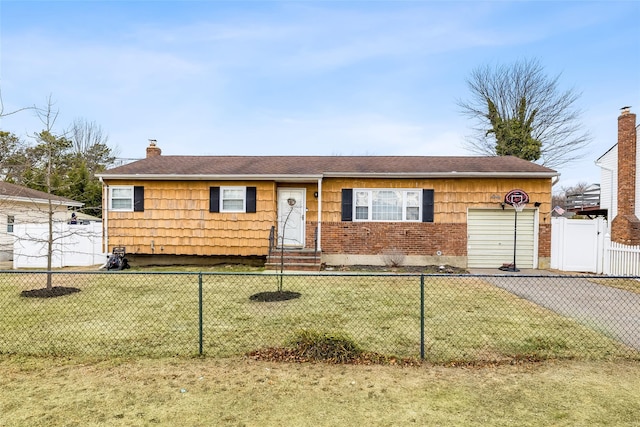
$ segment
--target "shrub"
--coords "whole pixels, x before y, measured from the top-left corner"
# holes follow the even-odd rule
[[[384,263],[387,267],[399,267],[403,265],[405,261],[406,255],[401,251],[397,249],[390,249],[385,251],[382,255],[382,259]]]
[[[343,363],[351,361],[359,357],[363,354],[363,350],[349,337],[340,333],[333,334],[327,333],[323,333],[311,330],[301,330],[296,333],[294,337],[290,340],[289,344],[295,347],[301,357],[311,360],[318,360],[331,361],[337,363]]]

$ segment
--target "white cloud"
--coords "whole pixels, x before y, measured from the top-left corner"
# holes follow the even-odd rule
[[[39,104],[51,93],[61,112],[60,123],[67,126],[77,116],[97,121],[109,133],[111,142],[120,146],[123,157],[143,157],[148,138],[155,138],[165,154],[223,154],[466,155],[462,143],[469,125],[456,111],[453,100],[465,93],[464,78],[472,68],[488,61],[518,58],[542,52],[541,62],[565,71],[563,81],[578,82],[585,94],[585,124],[609,145],[614,137],[617,108],[634,102],[632,87],[638,87],[638,58],[618,50],[620,33],[631,48],[638,46],[637,19],[625,20],[639,10],[630,2],[403,2],[168,2],[99,2],[106,14],[92,13],[88,2],[37,2],[38,10],[46,9],[49,16],[24,14],[24,25],[4,13],[2,35],[2,94],[7,108]],[[25,113],[3,119],[2,127],[22,133],[40,129],[32,114]],[[70,18],[72,25],[60,27],[61,17]],[[575,170],[591,170],[592,159],[586,159],[587,166]]]

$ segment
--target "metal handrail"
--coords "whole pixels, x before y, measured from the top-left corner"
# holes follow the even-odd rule
[[[275,226],[271,226],[269,237],[269,250],[268,257],[269,263],[271,260],[272,252],[275,248]]]
[[[314,232],[314,263],[317,259],[318,245],[318,226],[316,226]]]

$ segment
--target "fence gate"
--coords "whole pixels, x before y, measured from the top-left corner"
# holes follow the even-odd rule
[[[603,273],[604,248],[605,244],[604,238],[609,229],[606,221],[603,217],[587,220],[570,219],[559,217],[551,219],[552,229],[551,234],[552,238],[551,251],[551,268],[563,271]]]

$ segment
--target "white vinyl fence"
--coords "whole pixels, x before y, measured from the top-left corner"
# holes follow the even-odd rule
[[[68,224],[64,222],[55,222],[53,226],[53,241],[52,268],[58,268],[72,266],[91,266],[104,264],[107,255],[102,252],[102,225],[99,221],[86,224]],[[15,224],[14,229],[15,239],[14,243],[13,268],[46,268],[48,247],[49,227],[48,223],[36,223],[32,224]]]
[[[612,242],[608,234],[605,239],[604,264],[604,274],[618,276],[640,276],[640,246],[628,246],[616,242]]]
[[[603,218],[585,219],[552,218],[552,225],[551,268],[562,271],[595,273],[616,276],[640,276],[640,246],[629,246],[618,243],[612,242],[607,222]]]
[[[604,218],[597,218],[592,220],[584,219],[570,219],[559,217],[551,220],[552,227],[551,238],[551,268],[563,271],[582,272],[603,273],[603,252],[606,245],[605,236],[608,231],[608,226]]]

